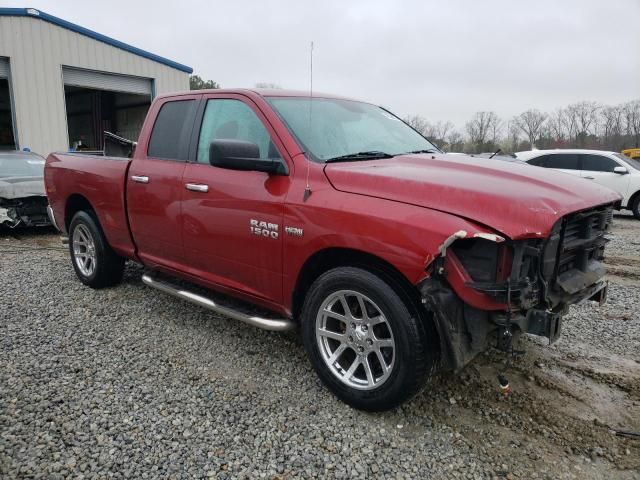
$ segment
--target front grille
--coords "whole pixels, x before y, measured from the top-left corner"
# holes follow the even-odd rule
[[[592,261],[598,261],[603,258],[604,248],[607,241],[605,235],[610,228],[613,214],[613,206],[606,206],[576,213],[563,218],[563,223],[556,267],[556,276],[573,269],[586,271],[588,264]]]

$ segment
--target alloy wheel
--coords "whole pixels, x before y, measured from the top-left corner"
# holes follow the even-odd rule
[[[363,390],[370,390],[381,386],[389,377],[393,369],[395,356],[395,343],[391,326],[381,309],[368,297],[358,292],[350,290],[340,290],[329,295],[322,304],[316,317],[316,338],[321,355],[327,367],[342,382],[352,388]]]

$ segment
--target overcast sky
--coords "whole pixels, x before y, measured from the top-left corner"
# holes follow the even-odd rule
[[[343,1],[265,0],[199,1],[193,0],[140,2],[113,0],[106,1],[30,0],[24,5],[0,0],[2,6],[30,6],[195,68],[194,72],[225,87],[252,87],[258,82],[273,82],[285,88],[309,89],[309,43],[314,40],[314,90],[360,98],[384,105],[400,115],[419,114],[433,121],[449,119],[461,127],[474,111],[493,110],[505,119],[531,107],[549,111],[582,99],[614,104],[640,98],[640,0],[537,0]]]

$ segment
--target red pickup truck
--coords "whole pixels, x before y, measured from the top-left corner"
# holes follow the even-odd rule
[[[45,179],[52,220],[68,236],[72,263],[79,280],[95,289],[119,283],[126,259],[146,266],[143,283],[251,325],[273,330],[300,327],[304,345],[320,378],[341,399],[361,409],[378,410],[394,407],[415,393],[437,369],[460,369],[481,351],[493,346],[509,351],[520,333],[530,333],[556,339],[569,305],[585,300],[604,301],[606,289],[602,259],[613,212],[621,200],[617,193],[582,179],[517,162],[446,155],[388,110],[372,104],[326,95],[310,95],[287,91],[215,90],[160,96],[152,104],[131,159],[63,153],[50,154],[46,162]],[[225,304],[204,292],[214,290],[236,299]]]

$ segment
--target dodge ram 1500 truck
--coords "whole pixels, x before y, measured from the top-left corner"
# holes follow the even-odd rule
[[[523,332],[556,339],[569,305],[585,300],[604,301],[606,289],[602,260],[613,210],[619,206],[619,194],[579,178],[515,162],[446,155],[388,110],[372,104],[326,95],[313,95],[286,91],[214,90],[160,96],[153,102],[131,159],[63,153],[49,155],[44,177],[53,221],[68,237],[73,268],[81,281],[94,289],[119,283],[126,259],[144,264],[143,283],[209,309],[265,329],[284,330],[299,326],[304,345],[319,377],[339,398],[360,409],[377,410],[392,408],[416,393],[436,369],[460,369],[481,351],[494,346],[510,352],[515,338]],[[237,298],[221,304],[218,293]]]

